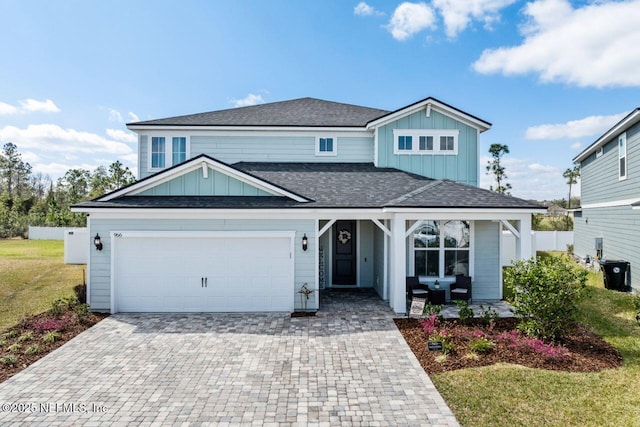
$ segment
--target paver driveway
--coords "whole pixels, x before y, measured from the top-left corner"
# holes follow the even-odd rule
[[[119,314],[106,319],[30,367],[0,385],[0,425],[20,424],[63,425],[165,425],[169,424],[204,425],[457,425],[455,418],[418,363],[393,323],[393,315],[374,293],[334,292],[322,294],[321,310],[316,317],[292,318],[283,314]]]

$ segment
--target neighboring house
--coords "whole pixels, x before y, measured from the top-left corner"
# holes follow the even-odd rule
[[[393,112],[308,98],[128,124],[128,128],[139,135],[139,182],[73,208],[87,214],[91,236],[99,236],[103,249],[90,251],[88,295],[92,311],[291,311],[305,307],[299,290],[305,283],[309,289],[350,286],[371,287],[398,313],[406,312],[405,276],[415,274],[432,283],[437,279],[446,287],[458,273],[473,276],[473,300],[497,300],[502,298],[500,248],[502,224],[518,235],[518,257],[531,257],[531,214],[545,211],[540,205],[477,188],[481,171],[479,137],[491,124],[430,97]],[[306,307],[319,308],[318,292],[312,293]]]
[[[581,207],[574,212],[575,254],[582,257],[596,256],[600,250],[601,256],[609,260],[623,260],[631,262],[630,283],[635,289],[640,289],[640,107],[629,114],[573,159],[581,165]]]

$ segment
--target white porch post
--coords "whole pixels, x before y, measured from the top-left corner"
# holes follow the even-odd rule
[[[391,249],[390,270],[390,305],[395,312],[399,314],[406,312],[406,257],[405,218],[394,216],[391,222],[391,240],[390,245]]]
[[[532,253],[532,238],[531,233],[532,229],[531,222],[531,215],[523,215],[519,220],[519,231],[520,235],[516,247],[516,256],[518,260],[526,260],[530,258],[535,255]]]

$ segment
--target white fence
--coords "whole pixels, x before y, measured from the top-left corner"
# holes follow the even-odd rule
[[[573,244],[574,239],[574,235],[573,231],[532,231],[532,255],[539,251],[566,251],[569,244]],[[502,238],[502,266],[509,266],[516,258],[516,241],[515,236],[508,231],[503,231]]]
[[[64,260],[65,264],[87,264],[88,258],[88,253],[90,249],[90,244],[88,230],[87,228],[76,228],[72,229],[66,229],[64,232]]]
[[[67,228],[59,227],[47,227],[29,226],[28,234],[29,240],[64,240],[64,235]]]

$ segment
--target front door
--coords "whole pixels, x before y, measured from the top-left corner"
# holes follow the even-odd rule
[[[338,285],[357,285],[356,258],[356,221],[337,221],[334,226],[333,231],[334,235],[333,240],[333,284]]]

